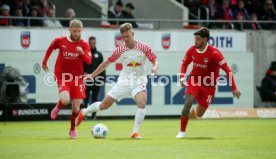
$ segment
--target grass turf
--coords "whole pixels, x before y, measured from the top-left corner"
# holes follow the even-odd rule
[[[0,159],[24,159],[37,158],[44,159],[65,158],[80,159],[84,158],[103,159],[141,159],[145,158],[150,159],[174,159],[178,158],[185,159],[191,158],[210,159],[221,158],[226,159],[241,158],[245,159],[250,158],[254,159],[259,158],[275,158],[276,154],[276,119],[247,119],[221,120],[190,120],[187,133],[185,139],[175,139],[179,125],[179,120],[164,119],[160,120],[146,120],[142,127],[141,134],[145,139],[139,140],[132,140],[129,138],[133,124],[133,120],[113,120],[85,121],[77,129],[79,138],[75,140],[69,139],[68,131],[69,125],[69,121],[41,122],[16,122],[0,123]],[[90,132],[91,128],[94,124],[100,122],[106,124],[110,130],[107,139],[93,139]]]

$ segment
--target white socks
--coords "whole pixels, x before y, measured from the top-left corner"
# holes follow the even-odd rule
[[[143,122],[145,117],[146,111],[145,109],[138,108],[135,116],[134,126],[133,133],[138,133],[141,126]]]
[[[85,109],[83,111],[84,116],[86,116],[91,113],[96,112],[100,110],[100,106],[101,102],[97,102],[93,103],[90,105]]]

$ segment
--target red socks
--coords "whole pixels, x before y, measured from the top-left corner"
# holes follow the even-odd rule
[[[72,112],[71,116],[70,117],[71,124],[70,131],[76,130],[75,129],[75,120],[78,115],[79,112]],[[56,105],[56,106],[58,109],[62,109],[63,107],[63,105],[60,99]]]
[[[188,122],[189,117],[185,117],[181,116],[181,126],[180,130],[181,132],[185,132],[186,130],[186,129]]]
[[[72,112],[70,119],[71,120],[71,124],[70,131],[75,130],[75,120],[78,114],[78,112]]]
[[[59,109],[62,109],[63,105],[60,99],[57,104],[56,103],[56,107]]]

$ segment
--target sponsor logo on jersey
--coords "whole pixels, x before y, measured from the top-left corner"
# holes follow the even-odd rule
[[[137,66],[141,66],[141,63],[138,63],[134,61],[133,61],[128,64],[126,65],[133,68],[139,67]]]
[[[203,69],[207,69],[207,65],[197,63],[193,63],[194,67],[202,68]]]
[[[171,42],[171,40],[170,33],[166,33],[162,34],[162,47],[165,49],[169,49]]]
[[[123,45],[123,39],[120,33],[116,33],[115,36],[115,47],[117,47],[121,45],[122,43]]]
[[[63,52],[63,56],[66,57],[75,58],[79,56],[79,53],[67,52]]]
[[[21,46],[25,49],[29,48],[31,41],[31,36],[30,31],[22,31],[21,34],[21,41],[20,39],[21,43]]]

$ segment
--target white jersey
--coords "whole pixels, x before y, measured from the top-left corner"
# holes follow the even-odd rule
[[[146,59],[149,59],[149,61],[154,61],[156,58],[156,56],[152,50],[148,45],[138,41],[136,41],[136,46],[132,49],[127,48],[125,44],[120,45],[116,48],[108,59],[110,62],[114,62],[118,59],[121,58],[121,63],[122,61],[123,68],[120,74],[120,77],[136,77],[138,78],[146,75],[145,65]]]
[[[148,60],[153,61],[156,59],[156,56],[150,47],[146,44],[136,41],[136,46],[132,49],[127,48],[125,44],[123,44],[119,46],[114,50],[112,54],[108,59],[110,62],[114,62],[118,59],[120,58],[123,66],[123,68],[121,72],[117,82],[115,85],[107,94],[108,95],[114,99],[118,101],[129,95],[130,95],[134,98],[136,94],[142,91],[146,91],[147,80],[146,75],[145,65],[146,59],[150,59]]]

